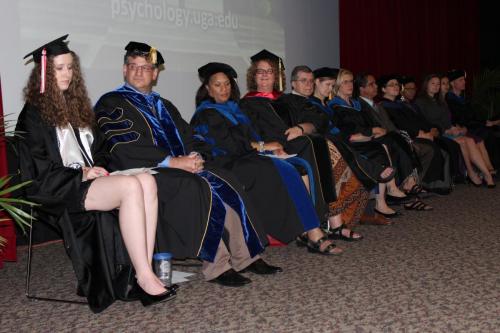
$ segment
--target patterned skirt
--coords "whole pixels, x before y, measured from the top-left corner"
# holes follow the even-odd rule
[[[336,147],[331,141],[327,140],[332,166],[332,170],[335,181],[335,188],[337,196],[337,200],[329,204],[329,216],[341,215],[345,225],[350,227],[359,221],[365,209],[369,199],[369,192],[366,191],[361,183],[356,177]]]

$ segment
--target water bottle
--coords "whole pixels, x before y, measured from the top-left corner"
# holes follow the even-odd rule
[[[154,254],[153,258],[154,264],[154,269],[155,273],[162,282],[166,287],[170,287],[172,280],[172,268],[171,264],[172,254],[164,252],[166,253],[158,253]]]

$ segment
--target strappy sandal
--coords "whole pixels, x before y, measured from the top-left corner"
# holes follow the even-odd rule
[[[323,255],[338,255],[342,253],[343,252],[335,253],[330,251],[337,247],[334,243],[331,243],[322,250],[321,246],[325,241],[329,241],[328,236],[324,236],[315,242],[308,240],[307,244],[307,248],[309,252],[313,253],[317,253]]]
[[[306,247],[309,241],[307,234],[302,234],[296,237],[296,243],[297,247]]]
[[[411,203],[404,205],[404,208],[407,210],[425,211],[429,211],[433,210],[433,207],[429,205],[425,204],[425,203],[418,199],[417,199]]]
[[[363,239],[363,238],[362,234],[360,237],[354,237],[354,231],[352,230],[349,231],[349,235],[345,236],[342,232],[343,229],[347,229],[344,224],[343,224],[338,227],[333,229],[330,229],[328,233],[328,238],[333,239],[346,241],[351,242],[355,241],[359,241]]]
[[[427,193],[423,187],[417,184],[414,184],[411,189],[407,191],[404,191],[405,194],[409,196],[418,196],[419,194],[423,194]]]

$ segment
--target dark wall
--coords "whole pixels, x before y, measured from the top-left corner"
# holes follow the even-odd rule
[[[479,14],[479,2],[470,0],[383,0],[376,1],[354,0],[339,0],[340,40],[340,65],[353,71],[368,71],[378,75],[389,73],[400,73],[420,78],[425,73],[446,71],[453,68],[462,68],[471,73],[478,71],[480,67]]]
[[[480,59],[481,67],[491,69],[496,68],[500,68],[500,45],[499,41],[500,27],[500,19],[498,12],[494,6],[495,2],[482,0],[480,2]]]

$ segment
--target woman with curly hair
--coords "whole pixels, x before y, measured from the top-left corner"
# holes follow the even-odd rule
[[[108,258],[101,251],[102,247],[87,233],[96,225],[88,218],[96,211],[110,211],[118,208],[120,231],[131,262],[135,270],[138,285],[141,289],[139,296],[144,306],[170,299],[176,292],[164,286],[154,273],[151,266],[156,230],[158,205],[156,182],[150,174],[142,173],[128,176],[122,175],[110,175],[105,168],[108,154],[104,142],[95,127],[94,115],[81,72],[78,56],[66,46],[66,35],[39,48],[25,57],[33,56],[35,64],[24,91],[25,105],[19,117],[16,130],[22,132],[24,137],[20,144],[21,177],[34,180],[26,192],[29,198],[40,205],[39,211],[43,220],[53,224],[62,230],[68,251],[73,263],[79,284],[79,291],[87,297],[92,310],[99,311],[113,301],[103,300],[102,291],[94,290],[110,288],[107,281],[97,281],[103,276],[99,269],[88,267]],[[116,297],[111,290],[109,297]]]

